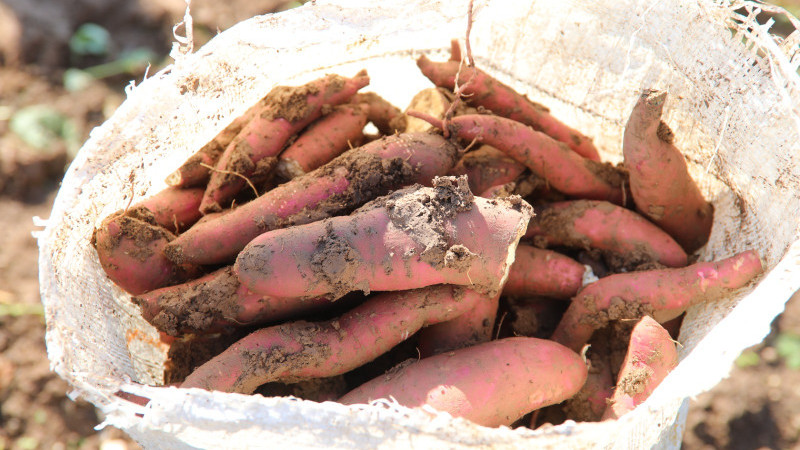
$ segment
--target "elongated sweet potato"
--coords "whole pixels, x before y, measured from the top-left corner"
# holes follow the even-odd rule
[[[553,251],[540,249],[521,243],[517,248],[514,263],[511,267],[507,281],[503,289],[503,295],[522,296],[541,296],[567,299],[573,297],[582,286],[582,282],[585,269],[583,265],[564,255]]]
[[[624,175],[608,165],[584,158],[572,151],[564,144],[519,122],[494,115],[468,115],[455,116],[448,124],[450,132],[465,142],[476,141],[493,146],[532,170],[536,174],[548,181],[555,189],[565,194],[588,199],[606,200],[616,204],[622,204]],[[425,120],[438,128],[443,129],[443,121],[430,116],[410,111],[408,115]]]
[[[629,171],[632,196],[638,210],[666,231],[689,253],[705,245],[710,234],[713,220],[713,206],[707,202],[689,173],[683,155],[673,144],[673,133],[661,119],[667,92],[646,90],[641,95],[630,116],[625,129],[623,141],[624,164]]]
[[[178,233],[190,227],[202,217],[199,207],[204,192],[204,188],[188,188],[184,189],[172,187],[168,187],[162,191],[132,206],[130,209],[145,208],[152,213],[156,224],[169,230],[173,233]]]
[[[420,331],[418,347],[423,358],[444,352],[466,347],[489,341],[491,340],[499,303],[499,295],[489,296],[482,295],[480,299],[476,301],[472,308],[451,320],[430,326]]]
[[[596,161],[600,160],[598,152],[591,140],[579,132],[567,126],[551,115],[546,107],[532,101],[491,77],[480,69],[463,67],[458,82],[466,101],[471,105],[483,107],[498,115],[527,125],[567,145],[575,152],[585,158]],[[423,54],[417,61],[418,66],[424,75],[432,81],[435,85],[452,91],[455,86],[455,81],[460,65],[460,61],[432,62]]]
[[[138,295],[151,290],[182,282],[196,275],[198,271],[196,266],[175,264],[164,256],[163,249],[169,241],[175,238],[173,234],[156,224],[150,212],[141,208],[133,211],[115,213],[105,219],[93,234],[91,242],[97,252],[101,266],[112,281],[126,291],[134,295]]]
[[[656,261],[668,267],[681,267],[687,265],[687,255],[679,245],[667,234],[635,212],[603,201],[578,200],[574,201],[553,203],[540,209],[529,225],[525,237],[530,238],[540,247],[559,246],[588,249],[595,248],[613,253],[605,259],[615,268],[630,269],[634,266],[652,261]]]
[[[361,290],[365,292],[409,289],[444,283],[463,285],[489,295],[497,293],[505,280],[518,241],[532,212],[530,206],[518,197],[493,200],[472,197],[464,177],[439,177],[434,180],[434,189],[416,186],[394,192],[367,205],[349,216],[342,216],[300,226],[268,232],[255,239],[239,254],[234,268],[239,278],[250,290],[267,295],[294,297],[313,297],[331,294],[335,299],[349,291]]]
[[[754,251],[748,251],[717,262],[701,262],[682,268],[645,271],[611,275],[587,286],[574,297],[552,337],[552,339],[578,352],[595,330],[616,319],[638,319],[649,312],[661,323],[680,315],[685,309],[694,304],[719,298],[731,291],[745,285],[763,271],[760,259]]]
[[[200,208],[204,213],[218,211],[246,184],[245,178],[252,176],[260,170],[267,170],[270,160],[274,165],[275,159],[290,137],[297,133],[322,115],[323,107],[347,102],[358,90],[370,83],[365,71],[350,79],[343,78],[337,75],[331,75],[299,87],[280,87],[273,90],[265,101],[267,105],[264,111],[252,118],[226,148],[216,165],[210,179]]]
[[[299,321],[262,329],[247,336],[193,372],[180,387],[193,387],[230,392],[250,393],[263,383],[274,381],[296,381],[309,378],[332,376],[342,374],[375,359],[425,326],[454,318],[470,308],[481,297],[476,293],[457,287],[443,285],[418,290],[387,293],[374,297],[337,319],[319,323]]]
[[[232,268],[228,266],[207,275],[185,283],[154,290],[131,299],[141,308],[143,317],[161,331],[173,336],[184,334],[200,334],[218,332],[237,327],[294,318],[300,314],[316,311],[332,303],[324,297],[304,300],[266,297],[249,291],[241,284],[233,273]]]
[[[379,131],[382,135],[389,135],[406,132],[406,118],[401,110],[373,92],[357,93],[353,98],[352,102],[368,106],[368,121],[372,123]]]
[[[616,388],[609,404],[603,416],[603,420],[619,418],[646,400],[653,391],[678,364],[678,358],[676,346],[669,334],[661,325],[649,316],[644,316],[633,329],[627,354],[620,370]]]
[[[495,427],[510,424],[529,412],[545,406],[558,403],[574,395],[585,382],[587,374],[586,368],[579,355],[554,342],[533,338],[514,337],[490,342],[423,359],[365,383],[338,400],[345,404],[360,404],[383,398],[392,398],[402,405],[410,407],[429,406],[457,417],[463,417],[480,425]]]
[[[210,167],[214,167],[226,147],[250,120],[264,109],[264,99],[249,108],[243,115],[236,118],[210,141],[202,147],[185,162],[165,180],[168,185],[179,188],[184,188],[204,186],[210,177]]]
[[[309,172],[327,163],[348,149],[360,146],[363,139],[363,129],[366,124],[368,106],[359,104],[346,104],[334,107],[332,111],[312,124],[287,148],[279,156],[276,170],[281,177],[288,180]]]
[[[458,149],[439,136],[419,133],[387,137],[347,152],[321,168],[283,184],[250,202],[207,221],[202,221],[179,237],[167,247],[166,254],[172,261],[211,264],[231,262],[246,244],[264,232],[293,225],[303,224],[342,214],[347,214],[365,203],[390,191],[409,184],[418,183],[429,185],[434,176],[446,173],[456,162]]]
[[[527,169],[523,165],[499,150],[487,145],[483,145],[477,149],[467,152],[450,172],[450,175],[467,175],[470,188],[474,193],[482,193],[492,187],[515,181]]]

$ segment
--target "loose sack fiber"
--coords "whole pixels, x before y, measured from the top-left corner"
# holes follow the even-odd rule
[[[593,138],[607,161],[620,162],[623,127],[641,88],[669,89],[665,120],[671,126],[705,195],[717,209],[711,239],[699,254],[701,260],[720,259],[748,249],[758,250],[768,270],[755,284],[723,300],[690,309],[680,335],[680,364],[645,404],[618,421],[561,425],[537,430],[488,429],[432,411],[412,410],[387,402],[365,407],[148,386],[161,384],[165,351],[155,330],[142,319],[129,297],[107,279],[88,240],[103,217],[162,189],[166,175],[276,84],[301,84],[329,72],[350,76],[365,67],[373,78],[370,88],[402,108],[427,83],[413,63],[421,52],[443,60],[451,38],[465,35],[467,1],[406,0],[389,2],[319,0],[293,11],[250,19],[222,33],[197,52],[179,56],[174,64],[129,91],[128,99],[104,125],[95,130],[66,175],[47,227],[39,236],[41,292],[46,311],[48,352],[53,369],[108,415],[105,423],[121,428],[147,448],[296,446],[356,448],[449,446],[526,447],[679,447],[688,398],[709,389],[725,376],[741,350],[762,340],[790,295],[800,287],[798,220],[800,209],[800,95],[798,34],[782,42],[755,21],[755,3],[701,0],[627,0],[477,1],[471,44],[478,66],[552,109],[556,116]],[[154,399],[146,408],[113,395],[120,389]]]

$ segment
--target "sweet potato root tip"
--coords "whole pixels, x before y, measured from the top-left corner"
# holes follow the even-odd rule
[[[270,230],[308,223],[337,215],[346,214],[367,202],[394,189],[413,183],[429,184],[434,176],[447,173],[456,162],[458,148],[437,135],[414,133],[386,137],[345,153],[324,166],[281,185],[256,199],[214,219],[197,224],[168,245],[167,256],[174,261],[188,261],[198,264],[212,264],[232,262],[236,255],[246,244],[259,235]]]
[[[684,267],[687,263],[688,257],[681,247],[666,233],[640,215],[625,208],[601,201],[579,200],[553,203],[539,210],[539,214],[532,219],[526,232],[526,238],[532,238],[539,246],[564,246],[574,248],[595,248],[606,252],[606,261],[614,271],[632,270],[637,266],[648,262],[655,261],[668,267]]]
[[[510,424],[529,412],[545,406],[558,403],[574,395],[586,381],[587,369],[579,355],[556,343],[541,339],[517,337],[498,340],[440,355],[429,357],[392,372],[391,376],[381,376],[366,383],[342,397],[338,402],[346,404],[361,404],[382,398],[392,398],[402,405],[410,407],[428,406],[472,421],[480,425],[494,427]]]
[[[443,283],[465,285],[484,293],[495,294],[504,282],[518,241],[532,212],[530,206],[518,197],[490,200],[473,197],[464,178],[441,177],[434,180],[434,189],[417,186],[397,191],[365,206],[350,216],[342,216],[296,227],[264,233],[252,241],[238,256],[235,269],[242,283],[253,291],[267,295],[309,297],[332,294],[334,298],[359,289],[365,292],[408,289]],[[293,249],[291,256],[284,252],[285,247]],[[268,280],[281,279],[280,286]]]
[[[409,116],[423,120],[429,123],[433,126],[441,130],[444,130],[443,120],[422,112],[412,110],[407,112]]]
[[[666,99],[666,92],[646,90],[642,93],[627,122],[623,139],[623,152],[625,164],[629,171],[632,196],[638,210],[672,236],[689,254],[705,245],[710,234],[713,221],[713,206],[706,201],[688,171],[685,159],[678,148],[672,144],[673,134],[661,119],[663,109]]]
[[[442,285],[423,289],[382,294],[372,298],[337,319],[318,323],[299,321],[261,329],[243,338],[221,354],[195,370],[180,387],[187,388],[196,387],[212,390],[247,393],[253,392],[259,385],[273,381],[294,381],[317,377],[327,377],[342,374],[373,360],[410,336],[423,327],[451,319],[470,309],[480,297],[477,293],[457,287]]]
[[[632,332],[628,350],[620,371],[616,388],[608,406],[603,416],[603,420],[610,419],[617,419],[645,401],[655,389],[663,380],[678,364],[678,356],[676,346],[668,332],[652,318],[645,316],[637,323]]]
[[[557,342],[577,351],[587,342],[595,330],[616,319],[638,319],[647,314],[653,315],[660,323],[678,316],[690,306],[699,302],[715,300],[736,289],[743,287],[764,270],[755,251],[748,251],[717,262],[701,262],[682,268],[644,271],[611,275],[587,286],[574,297],[552,337]]]

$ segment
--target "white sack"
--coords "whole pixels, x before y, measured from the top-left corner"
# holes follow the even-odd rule
[[[691,165],[691,171],[717,210],[710,242],[700,251],[700,260],[717,260],[748,249],[758,250],[769,272],[757,284],[724,300],[690,309],[681,333],[680,364],[643,406],[615,422],[562,425],[536,431],[482,428],[448,416],[390,405],[361,408],[335,404],[189,390],[139,387],[134,383],[160,384],[165,354],[155,330],[142,319],[129,297],[106,278],[89,241],[93,229],[107,215],[164,188],[164,177],[234,118],[277,84],[297,85],[331,72],[349,76],[366,67],[373,81],[370,88],[403,108],[415,92],[429,85],[416,68],[415,59],[422,52],[443,60],[451,38],[465,36],[467,1],[396,0],[391,2],[318,0],[296,10],[250,19],[220,34],[207,45],[135,87],[113,117],[91,134],[66,176],[47,227],[40,237],[40,280],[47,321],[47,347],[53,369],[107,414],[107,423],[122,428],[147,448],[320,446],[348,448],[449,446],[540,447],[678,447],[688,398],[714,386],[727,373],[739,351],[762,340],[787,299],[800,286],[798,226],[800,207],[800,84],[796,38],[782,43],[749,15],[734,14],[736,7],[752,8],[752,3],[703,0],[625,0],[477,1],[471,43],[478,66],[551,108],[556,116],[593,138],[606,160],[620,161],[623,126],[641,88],[669,89],[666,119]],[[155,399],[144,409],[111,395],[121,387]]]

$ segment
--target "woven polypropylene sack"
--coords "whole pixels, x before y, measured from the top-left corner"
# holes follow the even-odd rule
[[[155,330],[143,320],[127,294],[108,281],[89,242],[94,228],[109,214],[164,188],[164,177],[238,115],[278,84],[297,85],[330,72],[350,76],[365,67],[373,80],[369,88],[403,108],[417,90],[430,86],[414,65],[422,52],[443,60],[451,38],[465,36],[467,1],[398,0],[391,2],[317,0],[292,11],[249,19],[218,35],[196,53],[177,54],[175,63],[130,90],[126,101],[104,125],[94,130],[66,175],[47,226],[39,238],[41,291],[46,313],[48,353],[53,369],[106,414],[106,423],[123,429],[147,448],[310,446],[337,448],[459,446],[512,447],[678,447],[688,398],[714,386],[728,371],[741,350],[764,339],[771,322],[800,283],[798,231],[800,208],[800,91],[796,34],[782,41],[756,22],[753,3],[693,0],[477,1],[470,41],[477,66],[552,109],[554,115],[593,138],[605,160],[620,162],[623,126],[642,88],[666,89],[670,93],[665,116],[704,194],[716,207],[710,242],[699,252],[699,260],[716,260],[752,248],[760,254],[768,271],[751,286],[719,301],[690,308],[680,334],[680,364],[644,404],[619,420],[600,423],[568,423],[539,430],[482,427],[432,411],[412,410],[387,402],[366,407],[149,386],[161,384],[165,351]],[[121,389],[153,399],[145,408],[126,401],[113,394]]]

